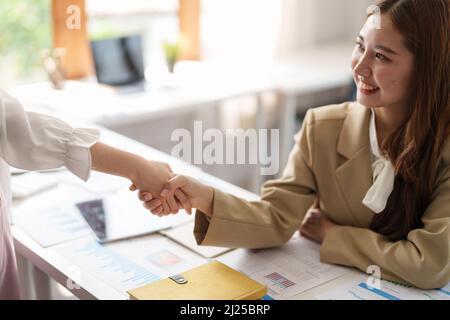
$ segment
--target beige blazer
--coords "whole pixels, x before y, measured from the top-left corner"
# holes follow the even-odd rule
[[[361,203],[372,182],[371,153],[369,139],[369,129],[370,109],[355,103],[345,103],[308,110],[301,132],[296,137],[296,144],[292,151],[287,165],[281,178],[263,184],[261,201],[249,202],[217,190],[214,194],[213,215],[209,222],[202,212],[197,212],[194,234],[199,244],[231,247],[262,248],[280,246],[287,242],[299,227],[305,214],[319,194],[321,208],[325,214],[339,225],[331,230],[321,246],[320,257],[323,262],[356,267],[365,272],[369,265],[378,265],[381,269],[381,276],[385,279],[409,283],[421,288],[434,288],[446,286],[450,279],[450,140],[446,143],[442,155],[432,201],[423,216],[424,228],[409,231],[407,240],[392,242],[369,228],[374,213]]]

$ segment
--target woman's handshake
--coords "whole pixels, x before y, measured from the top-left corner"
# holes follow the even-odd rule
[[[183,208],[191,215],[193,207],[201,211],[205,214],[210,217],[212,216],[212,210],[214,193],[214,189],[201,183],[197,180],[191,177],[180,175],[174,175],[168,182],[164,184],[160,194],[153,194],[147,190],[140,188],[134,184],[130,186],[130,190],[139,190],[138,198],[143,202],[144,207],[151,211],[154,214],[160,216],[177,213],[179,209]]]

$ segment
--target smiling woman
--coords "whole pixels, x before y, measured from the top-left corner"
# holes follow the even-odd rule
[[[369,17],[359,36],[352,60],[355,81],[359,85],[358,101],[365,106],[372,107],[376,115],[377,135],[382,151],[391,161],[396,173],[395,185],[387,186],[393,190],[382,213],[374,217],[371,228],[394,240],[404,239],[409,231],[423,226],[422,216],[431,201],[438,167],[438,162],[449,127],[449,36],[449,1],[404,1],[388,0],[380,3],[381,19],[381,30],[370,28],[373,23],[374,15]]]

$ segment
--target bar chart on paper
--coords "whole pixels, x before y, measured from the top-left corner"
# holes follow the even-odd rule
[[[126,295],[126,291],[152,282],[160,279],[160,277],[152,271],[133,262],[105,246],[101,245],[91,238],[89,239],[85,238],[58,246],[54,249],[81,268],[88,270],[97,277],[109,284],[118,291]]]
[[[266,278],[269,282],[269,287],[278,288],[282,290],[284,290],[290,287],[295,285],[296,284],[292,281],[283,276],[277,272],[273,272],[263,277]]]
[[[253,252],[246,250],[237,250],[233,252],[224,254],[217,259],[246,274],[255,280],[268,286],[268,295],[276,300],[290,299],[296,295],[321,284],[330,281],[346,274],[348,270],[342,267],[329,265],[320,262],[319,251],[319,246],[312,242],[303,238],[296,237],[290,240],[288,244],[280,248],[274,249],[266,249]]]
[[[405,285],[382,280],[381,281],[379,287],[372,287],[367,284],[364,278],[359,277],[356,279],[352,279],[324,294],[317,296],[318,299],[325,300],[450,300],[450,293],[448,290],[449,285],[441,289],[429,290],[422,290]]]

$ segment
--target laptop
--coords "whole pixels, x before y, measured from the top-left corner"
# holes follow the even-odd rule
[[[128,36],[98,40],[94,40],[90,42],[92,54],[98,82],[107,85],[115,87],[121,93],[130,93],[142,91],[148,87],[148,83],[145,79],[145,71],[142,46],[142,39],[141,35],[132,35]]]

